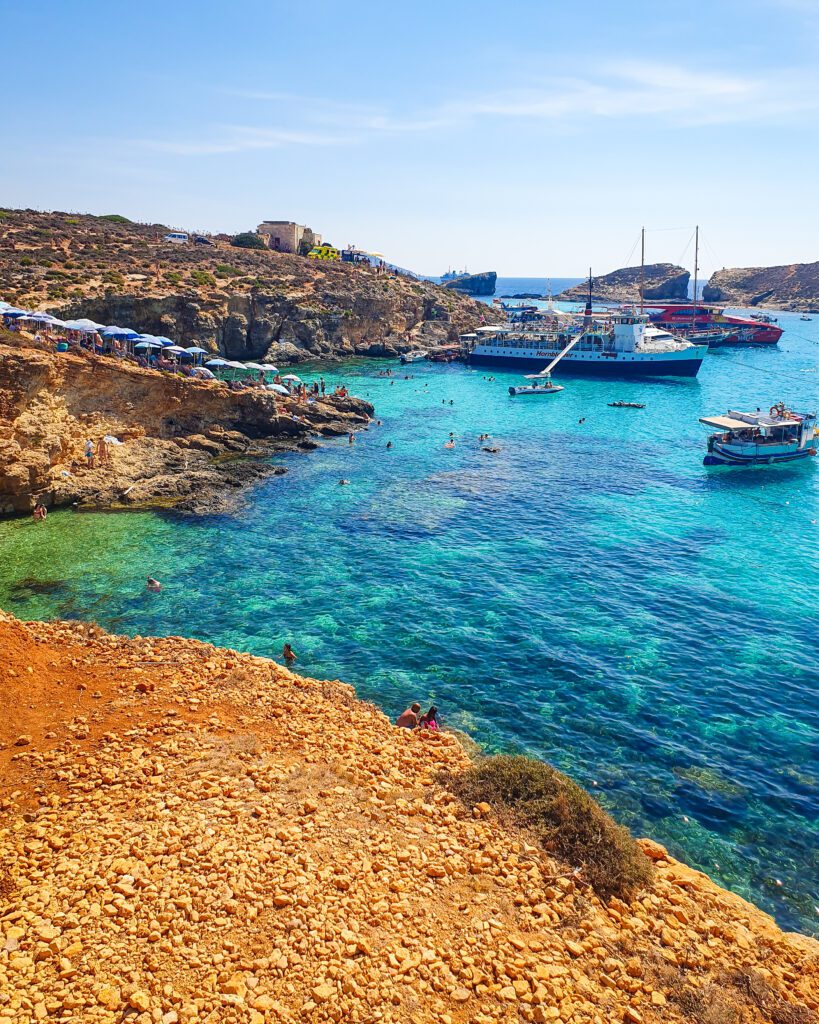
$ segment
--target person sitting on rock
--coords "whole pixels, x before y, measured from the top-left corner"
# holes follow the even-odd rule
[[[418,725],[419,715],[421,711],[421,705],[415,701],[412,705],[401,713],[396,720],[396,726],[409,729],[414,729]]]
[[[421,716],[418,723],[421,728],[436,731],[440,728],[437,719],[438,710],[436,706],[431,706],[427,712]]]

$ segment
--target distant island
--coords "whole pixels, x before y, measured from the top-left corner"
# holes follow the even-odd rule
[[[446,288],[464,292],[471,295],[491,295],[495,293],[497,274],[493,271],[474,274],[465,274],[443,282]]]
[[[738,268],[723,269],[714,273],[703,291],[703,301],[740,306],[760,306],[788,310],[819,312],[819,262],[803,264],[796,264],[766,267]]]
[[[689,272],[681,267],[666,263],[648,264],[642,269],[643,295],[646,300],[683,301],[688,297]],[[592,300],[611,302],[638,302],[640,297],[641,267],[629,267],[616,270],[608,274],[591,279]],[[588,281],[563,290],[557,297],[560,301],[583,301],[588,297],[589,289]]]

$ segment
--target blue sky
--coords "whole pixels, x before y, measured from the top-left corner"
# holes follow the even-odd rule
[[[353,243],[385,253],[400,264],[433,275],[453,266],[518,275],[568,276],[623,266],[643,224],[647,225],[647,260],[692,261],[689,240],[695,223],[702,225],[702,269],[819,260],[819,0],[727,0],[673,5],[635,0],[550,3],[544,0],[412,2],[235,0],[231,3],[144,0],[138,5],[96,0],[0,0],[3,45],[4,139],[0,163],[0,205],[110,213],[187,228],[238,231],[269,218],[304,221],[338,244]]]

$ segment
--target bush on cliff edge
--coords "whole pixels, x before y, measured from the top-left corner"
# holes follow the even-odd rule
[[[617,824],[589,794],[570,779],[544,762],[520,756],[498,756],[483,759],[463,774],[448,778],[447,785],[469,806],[485,801],[501,813],[507,808],[515,823],[533,831],[547,850],[573,867],[581,870],[581,876],[603,900],[613,896],[628,899],[652,881],[653,865],[638,847],[626,828]]]

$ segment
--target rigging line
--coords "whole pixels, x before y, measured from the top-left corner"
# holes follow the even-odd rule
[[[640,242],[640,236],[638,235],[635,240],[633,245],[625,260],[621,265],[623,267],[629,267],[631,258]]]
[[[692,232],[680,256],[678,261],[678,265],[684,265],[683,262],[692,243],[694,238],[694,232]]]

